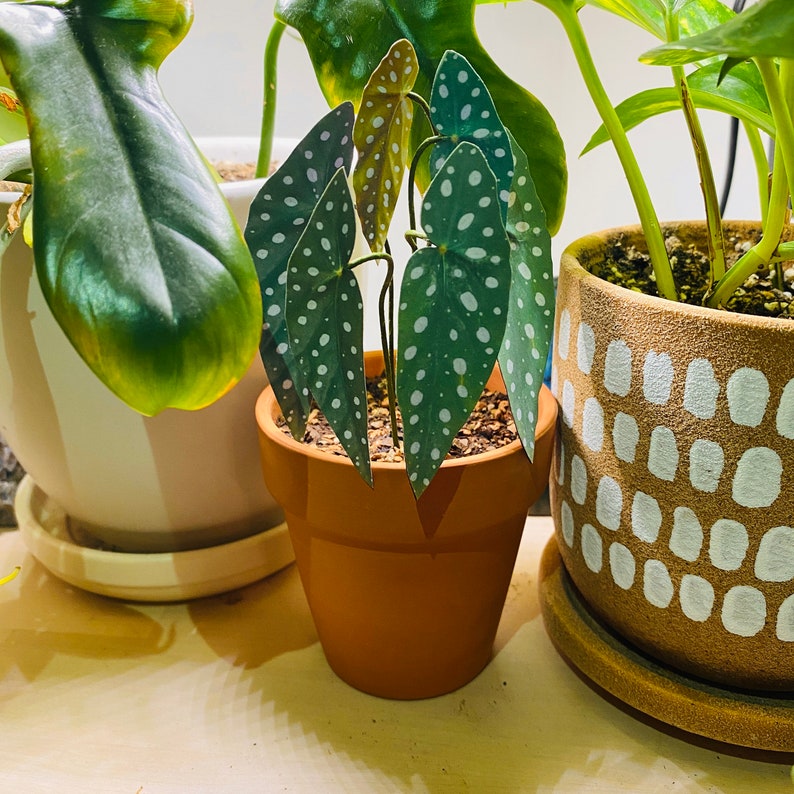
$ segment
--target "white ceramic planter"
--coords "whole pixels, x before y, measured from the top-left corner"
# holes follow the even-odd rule
[[[118,400],[91,372],[70,345],[48,309],[37,282],[31,252],[18,237],[2,261],[0,281],[0,430],[32,479],[68,515],[73,534],[88,533],[102,542],[127,552],[163,552],[206,547],[247,537],[280,523],[282,515],[262,483],[254,408],[255,400],[267,383],[259,356],[243,380],[217,403],[196,413],[168,410],[153,418],[142,417]],[[224,185],[241,226],[246,220],[248,205],[262,181]],[[203,147],[209,158],[233,159],[247,146],[251,160],[257,142],[234,139],[231,150],[209,140]]]

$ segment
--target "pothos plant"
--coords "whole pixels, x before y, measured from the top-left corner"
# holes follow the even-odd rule
[[[678,290],[653,204],[626,132],[653,115],[681,108],[692,140],[703,195],[709,242],[710,282],[702,303],[713,308],[722,308],[735,290],[758,270],[770,271],[782,280],[780,261],[794,258],[794,246],[783,238],[788,219],[790,197],[794,192],[794,7],[790,0],[762,0],[738,15],[718,0],[534,0],[552,10],[562,22],[590,94],[604,123],[584,151],[611,139],[627,177],[645,235],[659,295],[677,301]],[[716,110],[740,119],[746,131],[757,172],[763,233],[762,238],[728,269],[726,262],[721,215],[708,148],[698,117],[697,109]],[[647,90],[613,108],[593,62],[577,12],[587,4],[618,14],[656,36],[663,44],[640,57],[645,63],[671,66],[672,87]],[[763,132],[775,138],[775,154],[771,177],[762,139]],[[695,68],[686,74],[684,64],[695,63]]]
[[[418,70],[416,53],[408,40],[396,41],[366,83],[357,117],[348,101],[337,106],[315,126],[263,188],[252,204],[245,235],[260,274],[265,319],[261,350],[271,383],[293,436],[301,439],[313,397],[363,478],[373,484],[367,436],[366,389],[363,361],[363,302],[354,269],[372,262],[386,262],[387,274],[380,294],[379,315],[395,442],[397,446],[395,410],[399,404],[404,427],[403,446],[408,476],[417,498],[424,492],[480,395],[498,359],[516,423],[527,453],[532,456],[537,406],[552,326],[553,300],[549,233],[524,152],[501,120],[484,82],[464,56],[450,50],[441,57],[428,102],[414,91]],[[392,301],[394,264],[388,237],[392,213],[407,168],[410,226],[405,235],[412,252],[404,270],[397,308]],[[417,161],[427,149],[432,179],[417,208],[413,198]],[[409,155],[411,129],[421,117],[433,133]],[[357,213],[372,254],[353,258]],[[348,179],[355,145],[357,156],[350,189]]]
[[[161,63],[188,31],[193,17],[191,0],[36,0],[26,3],[0,2],[0,57],[25,111],[30,140],[0,148],[0,177],[16,172],[32,162],[35,217],[32,236],[38,282],[53,314],[77,352],[112,391],[140,413],[154,414],[169,406],[194,410],[212,402],[233,386],[250,365],[259,343],[262,299],[254,266],[242,235],[200,153],[162,95],[156,77]],[[0,242],[5,247],[32,202],[27,202],[21,213],[3,226]]]

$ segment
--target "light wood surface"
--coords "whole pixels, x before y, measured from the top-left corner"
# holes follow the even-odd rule
[[[0,589],[0,792],[106,794],[225,794],[269,792],[641,792],[794,792],[790,774],[794,757],[740,751],[659,728],[601,697],[558,656],[544,630],[537,598],[537,570],[541,551],[552,531],[549,517],[529,517],[492,664],[469,686],[441,698],[416,702],[389,702],[358,693],[337,679],[325,665],[294,565],[264,581],[227,595],[170,605],[128,604],[75,590],[49,575],[27,552],[16,530],[0,534],[0,573],[20,563],[22,574]]]

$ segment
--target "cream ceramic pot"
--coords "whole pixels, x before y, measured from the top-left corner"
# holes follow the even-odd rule
[[[794,690],[794,356],[794,324],[790,321],[746,316],[669,302],[616,287],[588,273],[587,267],[608,249],[610,235],[623,234],[629,244],[643,244],[638,229],[630,228],[578,240],[563,255],[559,283],[552,386],[560,407],[560,439],[551,476],[552,507],[562,561],[581,595],[599,618],[630,642],[681,671],[716,682],[755,689]],[[683,225],[676,231],[681,240],[702,239],[702,226]]]
[[[48,309],[35,276],[32,253],[18,236],[4,256],[0,273],[0,430],[34,482],[68,514],[71,524],[122,551],[147,552],[199,548],[235,540],[274,526],[282,520],[281,512],[262,484],[254,405],[267,380],[258,356],[241,382],[218,402],[196,413],[168,410],[151,419],[140,415],[119,401],[92,373],[71,346]],[[231,148],[219,141],[199,141],[208,159],[255,158],[255,141],[234,139]],[[247,220],[248,205],[262,182],[253,180],[223,187],[242,227]]]

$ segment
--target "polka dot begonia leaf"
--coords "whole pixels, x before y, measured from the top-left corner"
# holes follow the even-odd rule
[[[551,239],[546,227],[545,216],[530,173],[526,156],[515,140],[511,140],[515,172],[510,194],[506,228],[511,248],[510,260],[512,275],[507,325],[499,359],[517,429],[529,457],[533,456],[538,397],[547,361],[553,321],[555,296],[552,272]]]
[[[357,157],[353,180],[358,203],[357,208],[365,238],[373,251],[383,251],[410,151],[409,141],[413,114],[413,101],[406,96],[412,90],[419,71],[413,47],[409,41],[403,39],[394,43],[371,77],[364,90],[353,134]]]
[[[496,177],[503,221],[506,217],[507,205],[513,174],[513,159],[508,134],[498,115],[487,88],[470,64],[461,54],[447,50],[439,64],[434,80],[430,101],[431,117],[436,129],[448,139],[437,143],[430,155],[431,174],[436,174],[446,158],[461,141],[469,141],[481,149]]]
[[[339,169],[331,180],[312,214],[288,264],[286,312],[286,324],[292,352],[318,405],[362,477],[371,485],[372,481],[367,434],[366,386],[363,362],[363,301],[356,277],[347,267],[355,245],[356,229],[354,205],[344,169]]]
[[[397,397],[404,421],[404,446],[408,474],[416,497],[420,496],[441,464],[458,430],[466,422],[493,368],[504,335],[510,286],[510,246],[502,224],[496,179],[481,151],[475,145],[463,142],[452,152],[431,184],[422,202],[422,226],[431,244],[416,251],[408,261],[401,286],[398,333]]]
[[[269,177],[251,204],[245,237],[257,268],[263,300],[263,331],[260,344],[260,350],[268,377],[292,433],[297,439],[303,435],[309,406],[310,389],[295,363],[285,322],[285,311],[287,291],[287,263],[327,185],[339,168],[350,169],[353,155],[352,134],[354,115],[352,103],[345,102],[332,110],[314,127],[274,174]]]

